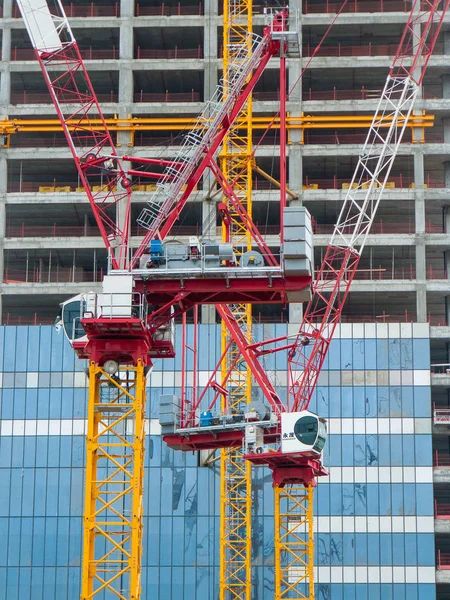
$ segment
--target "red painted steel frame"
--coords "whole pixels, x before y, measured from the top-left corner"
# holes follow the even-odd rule
[[[283,49],[280,61],[280,108],[279,112],[280,116],[280,243],[283,244],[284,239],[283,235],[284,217],[284,210],[286,206],[286,200],[287,178],[286,167],[287,163],[286,156],[286,145],[287,141],[286,136],[286,87],[287,83],[286,78],[286,60]]]
[[[289,376],[289,399],[291,403],[287,410],[298,411],[307,409],[336,327],[340,319],[345,302],[360,259],[360,253],[355,249],[329,244],[313,287],[313,296],[305,312],[295,346],[291,351],[288,362]],[[397,53],[390,71],[390,76],[402,80],[408,78],[418,85],[420,84],[431,56],[446,12],[449,6],[450,0],[424,0],[429,13],[425,15],[421,9],[425,3],[421,0],[415,0],[402,36]]]
[[[35,49],[35,53],[38,60],[54,105],[61,123],[81,181],[85,190],[106,248],[111,254],[113,268],[123,268],[127,266],[131,196],[131,187],[115,148],[76,42],[72,41],[62,45],[62,49],[52,52]],[[94,185],[101,185],[98,191],[93,190]],[[116,218],[116,211],[120,212],[120,218]],[[101,130],[97,127],[101,121]]]

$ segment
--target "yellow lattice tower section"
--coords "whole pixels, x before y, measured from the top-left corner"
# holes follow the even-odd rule
[[[313,486],[294,485],[285,487],[275,486],[275,538],[274,542],[275,558],[275,600],[293,599],[298,600],[314,600],[315,596],[314,587],[314,545],[313,522]]]
[[[228,449],[222,451],[221,457],[220,568],[220,600],[251,600],[251,515],[252,509],[251,486],[251,464],[243,460],[241,451]],[[252,103],[250,97],[239,116],[239,127],[232,127],[227,135],[221,156],[221,168],[234,189],[235,193],[250,215],[252,211],[252,173],[251,162],[252,140]],[[252,2],[248,0],[224,0],[223,68],[226,80],[232,64],[243,45],[249,46],[248,33],[252,32]],[[228,397],[228,411],[232,413],[242,411],[251,398],[251,374],[245,362],[238,358],[227,383]],[[251,249],[250,233],[228,203],[231,220],[230,240],[239,252]],[[242,329],[251,337],[251,306],[242,304],[230,307],[234,316]],[[222,372],[226,373],[235,360],[239,351],[233,343],[224,361]],[[222,345],[224,350],[229,340],[229,333],[222,323]],[[227,235],[224,229],[224,240]]]
[[[139,360],[137,366],[123,367],[115,375],[109,375],[100,367],[92,362],[89,368],[89,382],[86,478],[81,600],[96,598],[102,599],[139,600],[141,596],[141,572],[143,493],[145,423],[145,372],[142,364]]]

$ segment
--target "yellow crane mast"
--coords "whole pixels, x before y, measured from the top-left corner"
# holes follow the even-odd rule
[[[251,556],[252,550],[251,535],[252,505],[251,464],[243,459],[242,453],[235,449],[223,449],[221,453],[220,468],[221,485],[220,520],[220,600],[251,600]],[[231,127],[225,139],[221,156],[221,167],[224,174],[233,187],[236,195],[251,217],[252,208],[252,101],[250,96],[243,108],[235,125]],[[226,80],[231,78],[230,70],[236,62],[243,47],[251,47],[249,37],[252,32],[252,0],[224,0],[223,71]],[[242,411],[251,400],[252,380],[250,371],[246,363],[239,355],[238,347],[232,342],[223,362],[222,371],[224,377],[235,361],[227,382],[227,410],[232,413]],[[238,215],[224,197],[230,217],[230,225],[224,228],[223,237],[229,241],[241,252],[251,249],[251,235]],[[239,304],[231,307],[234,316],[247,336],[251,336],[252,318],[251,305]],[[222,352],[227,348],[230,337],[224,322],[222,322]]]
[[[139,359],[136,366],[116,365],[108,369],[108,360],[102,368],[93,360],[89,367],[89,389],[88,402],[86,476],[81,600],[89,600],[108,597],[123,600],[139,600],[141,596],[141,569],[143,501],[146,382],[145,367]]]

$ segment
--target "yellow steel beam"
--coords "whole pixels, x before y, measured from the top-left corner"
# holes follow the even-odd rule
[[[313,518],[313,486],[292,485],[281,487],[277,485],[274,489],[275,497],[275,537],[274,541],[275,563],[275,600],[293,599],[298,600],[315,600],[314,581],[314,541]]]
[[[84,529],[81,600],[107,598],[125,600],[141,600],[141,570],[142,536],[145,418],[145,374],[143,364],[139,360],[136,367],[123,367],[113,378],[92,361],[89,367],[89,385]]]
[[[275,179],[269,174],[254,163],[253,164],[253,170],[260,174],[261,175],[272,184],[279,189],[280,189],[281,185],[280,182]],[[292,199],[298,199],[298,196],[287,187],[286,188],[286,192],[288,196]]]
[[[133,132],[146,131],[181,131],[194,128],[195,119],[190,117],[180,118],[144,118],[131,116],[127,119],[111,118],[105,120],[110,131],[129,131]],[[372,120],[373,116],[319,115],[304,115],[300,117],[291,117],[287,115],[287,129],[305,129],[368,128]],[[4,135],[8,134],[42,132],[62,132],[62,127],[58,119],[9,119],[5,117],[0,123],[0,134]],[[433,127],[434,123],[434,115],[424,114],[411,116],[407,125],[412,128]],[[251,115],[252,129],[262,130],[267,128],[273,120],[273,128],[280,129],[279,118],[274,118]],[[101,123],[97,120],[89,120],[90,124],[100,128]],[[241,117],[237,123],[239,127],[245,127],[246,123]],[[88,122],[81,121],[81,125],[88,125]],[[388,118],[385,125],[389,124]]]

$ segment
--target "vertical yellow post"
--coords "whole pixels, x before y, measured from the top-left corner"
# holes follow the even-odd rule
[[[91,363],[89,367],[89,385],[87,439],[86,490],[85,502],[81,600],[89,600],[96,597],[126,600],[141,600],[141,569],[145,422],[145,372],[142,361],[135,366],[123,366],[115,375],[109,375],[98,365]]]
[[[243,460],[242,453],[234,448],[221,451],[220,558],[220,600],[251,600],[251,517],[252,511],[251,464]],[[231,127],[226,137],[221,155],[221,169],[234,189],[235,194],[251,216],[252,210],[252,167],[251,163],[252,141],[252,101],[250,97],[242,109],[238,119],[240,125]],[[244,51],[252,51],[248,35],[252,30],[252,0],[224,0],[223,63],[224,80],[232,80],[232,73]],[[228,411],[238,413],[245,409],[245,405],[251,401],[251,374],[245,362],[238,358],[227,382],[228,398]],[[224,230],[223,240],[232,242],[238,255],[251,249],[251,236],[238,215],[224,197],[230,213],[231,227],[229,232]],[[234,317],[251,340],[252,314],[250,305],[241,304],[231,306]],[[223,363],[222,374],[226,373],[236,357],[237,349],[233,343]],[[222,323],[222,348],[226,347],[229,337],[226,327]]]
[[[274,541],[275,563],[275,600],[293,599],[291,600],[315,600],[314,581],[314,540],[313,517],[313,486],[291,485],[286,487],[275,486],[274,490],[275,498],[275,532]]]

